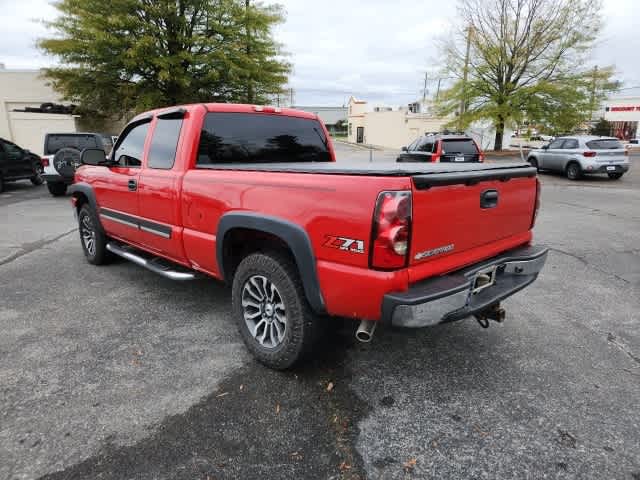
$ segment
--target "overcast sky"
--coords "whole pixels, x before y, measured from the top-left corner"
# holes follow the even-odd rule
[[[294,70],[289,82],[295,91],[295,103],[299,105],[342,105],[351,94],[375,102],[396,106],[420,98],[426,70],[430,76],[427,89],[434,94],[437,82],[437,51],[435,41],[456,20],[455,2],[428,0],[280,0],[287,12],[287,22],[276,30],[276,36],[290,55]],[[57,11],[45,0],[0,0],[0,61],[8,68],[34,68],[50,65],[52,60],[41,55],[34,47],[36,39],[48,33],[37,19],[53,19]],[[606,24],[595,52],[594,63],[602,65],[614,64],[626,87],[640,86],[640,36],[634,23],[640,18],[640,2],[636,0],[604,0],[604,16]],[[640,94],[640,89],[628,93]]]

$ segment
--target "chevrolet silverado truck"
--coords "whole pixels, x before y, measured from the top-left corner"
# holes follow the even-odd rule
[[[359,320],[356,339],[370,341],[376,326],[425,327],[475,316],[485,328],[490,320],[503,321],[505,312],[500,302],[535,281],[545,262],[548,250],[530,243],[539,203],[540,185],[530,164],[466,163],[366,163],[336,159],[332,143],[322,122],[314,114],[288,109],[234,104],[198,104],[156,110],[139,115],[126,126],[108,157],[102,149],[85,149],[70,189],[84,255],[90,264],[101,265],[115,254],[172,280],[185,281],[204,274],[231,285],[232,316],[248,349],[261,362],[275,369],[287,369],[310,352],[324,325],[334,316]]]

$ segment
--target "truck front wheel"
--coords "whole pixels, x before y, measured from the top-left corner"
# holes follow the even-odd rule
[[[107,263],[111,258],[111,254],[106,248],[107,238],[99,223],[97,216],[89,204],[84,204],[80,209],[78,216],[79,229],[81,244],[86,258],[89,263],[96,265],[101,265]]]
[[[232,303],[233,315],[245,344],[258,361],[271,368],[280,370],[289,368],[310,352],[318,335],[318,320],[312,311],[305,296],[301,280],[294,262],[285,255],[278,253],[256,253],[248,256],[241,261],[235,273],[232,289]]]

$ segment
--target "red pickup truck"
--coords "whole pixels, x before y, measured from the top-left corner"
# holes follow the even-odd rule
[[[370,341],[377,323],[403,327],[423,327],[474,316],[484,325],[505,317],[499,302],[535,281],[546,260],[547,249],[530,244],[541,192],[535,170],[527,164],[441,163],[419,164],[336,162],[332,143],[322,122],[315,115],[290,109],[230,104],[198,104],[157,110],[139,115],[126,126],[108,158],[101,149],[84,149],[71,191],[84,253],[91,264],[104,264],[114,253],[173,280],[189,280],[202,273],[232,285],[232,313],[248,349],[264,364],[279,369],[289,367],[311,350],[318,333],[331,315],[361,320],[356,335],[361,341]]]

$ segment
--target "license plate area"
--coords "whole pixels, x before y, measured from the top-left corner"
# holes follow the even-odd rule
[[[465,157],[463,156],[455,156],[454,161],[457,162],[463,162],[465,161]]]
[[[606,169],[608,171],[615,171],[616,169],[616,167],[614,166],[607,166]]]
[[[492,266],[477,272],[474,278],[472,285],[472,289],[471,293],[474,295],[491,286],[494,285],[496,280],[497,266]]]

